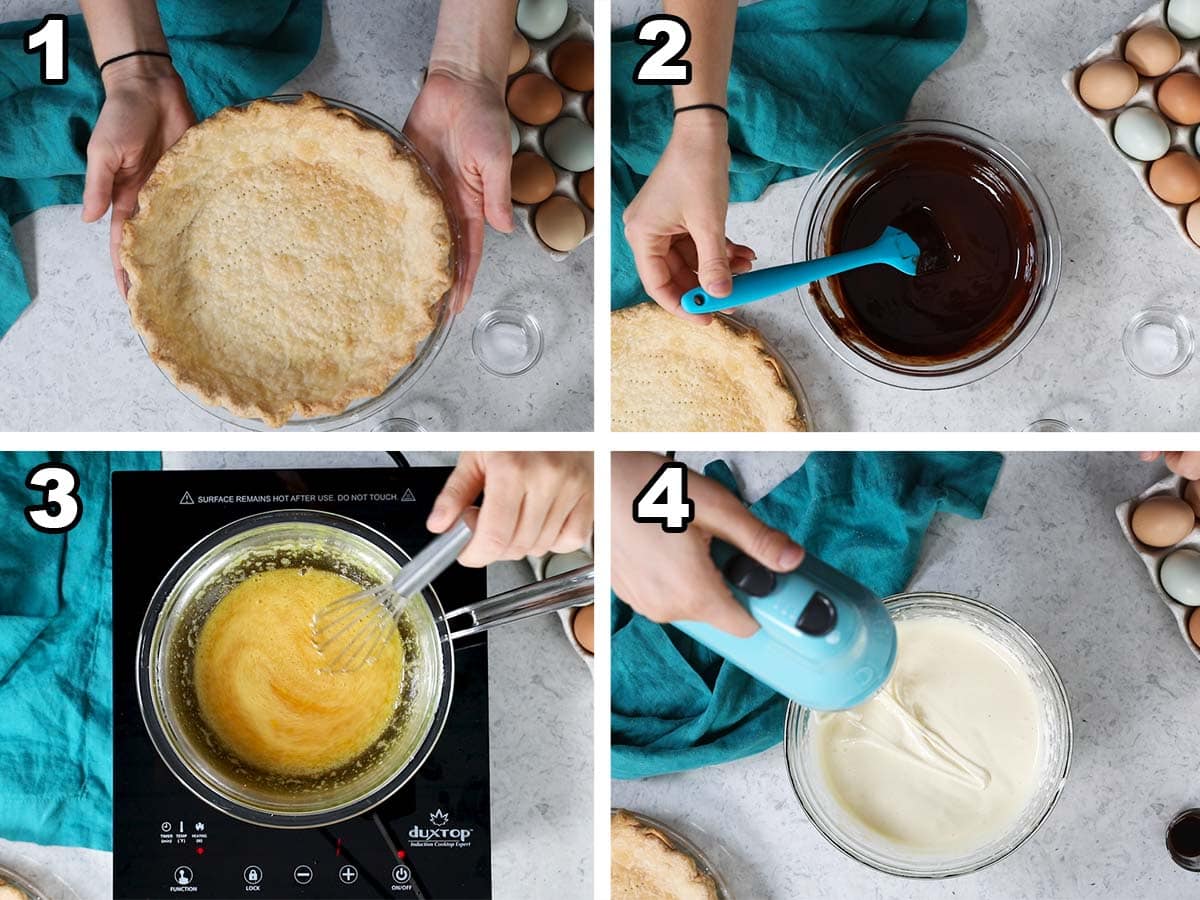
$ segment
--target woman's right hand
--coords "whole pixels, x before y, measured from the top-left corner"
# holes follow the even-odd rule
[[[657,623],[683,620],[702,621],[742,638],[752,636],[760,627],[747,610],[735,600],[710,555],[710,544],[714,536],[738,548],[765,566],[779,573],[793,571],[804,559],[804,550],[781,532],[758,520],[735,495],[717,482],[693,472],[688,472],[687,488],[696,515],[684,533],[667,533],[657,524],[637,523],[632,518],[633,501],[666,460],[652,453],[621,453],[612,456],[612,582],[615,593],[636,611]]]
[[[681,296],[700,285],[715,296],[727,296],[732,290],[732,275],[748,272],[756,255],[751,248],[733,243],[726,238],[726,217],[728,213],[730,152],[727,141],[728,127],[724,115],[713,110],[692,110],[677,117],[668,146],[644,186],[624,212],[625,235],[634,255],[638,274],[648,295],[663,308],[698,324],[707,324],[713,317],[693,315],[682,310]]]
[[[84,194],[83,221],[90,223],[100,220],[111,206],[110,250],[118,289],[124,297],[127,286],[120,256],[124,222],[136,211],[139,191],[150,176],[162,155],[175,144],[196,120],[183,83],[168,60],[156,57],[133,57],[110,65],[103,73],[106,98],[87,148],[87,170]]]

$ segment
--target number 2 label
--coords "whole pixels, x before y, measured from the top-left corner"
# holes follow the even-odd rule
[[[78,494],[79,478],[75,470],[67,465],[59,463],[43,463],[30,471],[25,481],[26,487],[43,492],[42,504],[28,506],[24,510],[24,515],[31,526],[40,532],[52,534],[64,533],[74,527],[82,516],[83,504]]]
[[[637,84],[690,84],[692,80],[691,62],[680,59],[690,46],[691,36],[687,23],[678,17],[669,15],[656,15],[639,22],[636,39],[638,43],[655,46],[635,67],[633,81]]]
[[[68,21],[66,16],[61,14],[49,14],[44,17],[39,25],[24,33],[24,49],[27,54],[41,53],[41,82],[50,85],[61,85],[67,83],[69,76],[66,54],[68,31]]]
[[[687,466],[678,462],[668,462],[663,464],[633,501],[633,521],[640,523],[659,524],[666,533],[684,533],[695,516],[695,503],[687,496]]]

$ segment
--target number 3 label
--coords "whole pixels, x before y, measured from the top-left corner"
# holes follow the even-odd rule
[[[651,480],[636,497],[633,504],[633,520],[639,523],[661,524],[663,531],[671,533],[684,533],[695,515],[695,504],[687,495],[687,466],[678,462],[668,462],[663,464]]]
[[[687,23],[678,17],[670,15],[657,15],[646,18],[639,23],[636,39],[638,43],[654,45],[655,49],[649,52],[635,67],[633,78],[634,84],[690,84],[692,80],[692,70],[690,61],[680,59],[690,46],[691,36]]]
[[[78,495],[79,479],[75,470],[65,464],[55,463],[44,463],[31,470],[26,479],[26,487],[43,492],[43,503],[26,507],[23,513],[31,526],[40,532],[54,534],[66,532],[75,526],[82,514],[83,508],[82,500]]]

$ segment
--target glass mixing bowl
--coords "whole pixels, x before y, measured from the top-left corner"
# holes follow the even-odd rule
[[[185,396],[200,408],[227,423],[246,430],[267,431],[328,431],[346,429],[363,422],[395,404],[430,367],[445,343],[461,302],[464,288],[464,267],[461,226],[446,189],[437,174],[402,132],[384,120],[364,109],[343,101],[322,97],[324,103],[351,112],[363,122],[387,134],[405,154],[416,160],[443,200],[451,237],[451,265],[453,284],[439,303],[434,328],[419,346],[412,361],[397,373],[385,389],[375,397],[360,398],[339,413],[308,418],[294,417],[278,429],[266,425],[263,421],[239,416],[221,407],[210,406],[178,386],[165,371],[162,375]],[[282,94],[264,98],[272,102],[293,103],[301,98],[301,94]]]
[[[995,372],[1016,357],[1034,337],[1050,312],[1060,276],[1062,251],[1058,223],[1047,193],[1028,167],[1014,151],[988,135],[960,124],[931,120],[917,120],[890,125],[862,135],[836,154],[809,185],[796,222],[793,238],[793,261],[813,260],[828,255],[831,225],[844,199],[877,170],[876,161],[902,143],[918,139],[942,141],[968,146],[988,157],[1009,180],[1019,198],[1031,214],[1037,238],[1038,280],[1027,306],[1011,328],[988,345],[964,357],[920,364],[894,358],[861,341],[849,342],[833,324],[841,316],[829,278],[812,284],[821,299],[814,297],[809,285],[798,289],[798,295],[810,323],[824,341],[845,363],[874,380],[898,387],[921,390],[944,389],[965,385]]]
[[[1041,743],[1035,792],[1007,832],[971,852],[953,856],[924,854],[888,841],[885,837],[864,827],[838,803],[826,782],[810,738],[814,712],[794,703],[789,706],[785,726],[785,754],[792,785],[804,811],[821,834],[843,853],[877,870],[894,875],[921,878],[941,878],[974,872],[1005,858],[1036,832],[1055,806],[1067,779],[1072,751],[1072,724],[1065,688],[1054,667],[1035,640],[1009,616],[977,600],[948,594],[915,592],[893,596],[885,602],[894,619],[953,618],[980,629],[1020,660],[1031,678],[1039,698]]]

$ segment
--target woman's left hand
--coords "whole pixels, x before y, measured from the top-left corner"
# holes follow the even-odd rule
[[[460,310],[470,293],[482,258],[485,221],[498,231],[509,233],[513,227],[510,180],[512,159],[508,117],[501,87],[474,76],[434,68],[429,74],[404,126],[405,134],[434,170],[448,192],[462,226],[465,255],[464,279],[458,302]]]

